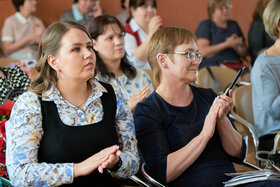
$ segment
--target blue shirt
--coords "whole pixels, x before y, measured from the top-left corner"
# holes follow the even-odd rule
[[[210,19],[201,22],[198,27],[195,33],[196,37],[198,38],[202,38],[207,39],[210,41],[210,45],[213,45],[221,43],[225,41],[228,36],[229,38],[232,34],[236,34],[239,37],[243,37],[243,34],[237,22],[230,20],[227,21],[227,27],[226,29],[216,26],[214,22]],[[240,62],[240,57],[233,49],[229,48],[222,51],[216,55],[210,58],[203,58],[203,59],[200,65],[200,68],[207,66],[219,66],[221,62],[229,61],[233,62],[236,61]]]
[[[269,56],[265,50],[256,60],[251,72],[252,92],[252,100],[254,119],[257,130],[260,136],[277,133],[280,129],[280,56]]]

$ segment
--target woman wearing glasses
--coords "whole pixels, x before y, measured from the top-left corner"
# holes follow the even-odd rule
[[[208,66],[218,66],[223,65],[236,70],[240,69],[243,65],[241,59],[247,55],[247,48],[245,44],[245,40],[242,32],[237,22],[229,20],[231,11],[231,5],[230,0],[208,0],[208,13],[209,19],[202,21],[197,28],[196,33],[198,47],[201,51],[204,57],[204,58],[200,66],[200,68]],[[251,80],[247,69],[246,72],[242,75],[242,79],[245,81]]]
[[[155,91],[142,102],[138,104],[135,110],[134,115],[136,134],[140,150],[144,157],[146,169],[150,175],[160,182],[169,186],[206,186],[210,185],[217,186],[221,186],[223,182],[229,179],[224,173],[236,172],[231,161],[243,161],[245,154],[245,144],[240,134],[235,130],[234,125],[227,116],[232,104],[232,99],[225,95],[217,96],[212,90],[199,88],[191,85],[196,79],[196,74],[203,56],[199,55],[195,35],[189,30],[182,28],[170,27],[166,27],[155,32],[151,38],[148,48],[147,57],[153,72],[155,78],[159,85]]]

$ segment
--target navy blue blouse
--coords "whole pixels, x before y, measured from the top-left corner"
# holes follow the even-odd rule
[[[210,41],[210,45],[213,45],[221,43],[225,41],[227,37],[229,37],[233,34],[235,34],[240,37],[244,37],[242,32],[237,22],[230,20],[227,21],[227,27],[226,29],[216,26],[214,22],[210,19],[208,19],[201,22],[200,23],[195,33],[196,37],[199,38],[204,38],[209,40]],[[240,56],[233,49],[229,48],[210,58],[205,58],[203,59],[201,65],[200,63],[200,68],[207,66],[218,66],[223,62],[227,61],[234,62],[239,62],[240,60]]]
[[[194,96],[192,101],[187,107],[177,107],[169,104],[162,99],[155,91],[147,98],[142,102],[138,104],[135,110],[134,115],[136,134],[140,150],[143,155],[149,174],[162,183],[166,184],[166,178],[167,156],[171,153],[180,149],[187,144],[200,133],[203,127],[205,118],[209,110],[216,95],[211,89],[204,89],[191,86]],[[217,129],[214,134],[197,160],[176,179],[167,185],[179,187],[188,185],[193,186],[200,186],[210,184],[217,186],[221,186],[223,182],[229,180],[229,178],[223,174],[229,172],[236,172],[231,161],[241,161],[245,158],[246,146],[243,140],[243,150],[241,158],[234,158],[228,155],[224,150],[222,146]]]

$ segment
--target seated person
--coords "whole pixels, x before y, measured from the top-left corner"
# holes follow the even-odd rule
[[[202,68],[208,66],[219,66],[222,64],[232,69],[239,70],[243,65],[241,58],[247,56],[247,48],[245,44],[245,40],[242,32],[237,22],[229,20],[231,8],[230,0],[208,0],[208,13],[209,19],[202,21],[197,28],[196,33],[198,47],[204,57],[200,66]],[[242,75],[242,79],[245,81],[249,81],[250,77],[248,69],[245,71],[247,72]]]
[[[154,32],[160,28],[163,24],[160,16],[156,16],[157,11],[156,9],[157,5],[156,4],[156,0],[130,0],[129,4],[129,8],[131,17],[129,22],[125,26],[126,35],[125,36],[125,48],[129,61],[134,67],[144,69],[150,69],[149,63],[147,62],[146,51],[150,38]]]
[[[280,57],[280,30],[279,26],[280,14],[280,2],[277,0],[272,0],[265,9],[263,14],[263,18],[265,29],[271,38],[275,40],[275,44],[258,56],[252,69],[251,77],[252,85],[252,100],[254,119],[256,127],[260,136],[259,141],[259,150],[272,150],[274,143],[274,137],[280,130],[280,63],[279,65]]]
[[[9,120],[6,124],[7,147],[6,154],[6,163],[10,179],[14,186],[57,186],[70,183],[74,186],[122,186],[116,177],[127,178],[137,172],[139,164],[139,159],[137,151],[137,142],[135,136],[132,114],[130,110],[119,93],[115,93],[111,85],[94,80],[96,69],[96,59],[91,38],[86,29],[79,24],[72,22],[55,22],[46,29],[40,44],[38,53],[39,57],[35,67],[36,71],[29,90],[20,96],[14,106]]]
[[[25,72],[23,72],[19,66],[16,66],[12,68],[8,67],[0,67],[0,104],[4,104],[3,103],[5,99],[9,99],[15,101],[16,101],[17,97],[29,88],[30,82],[30,80],[28,76]]]
[[[121,0],[121,6],[123,9],[123,11],[115,17],[120,21],[123,26],[125,26],[127,23],[127,21],[129,17],[129,0]]]
[[[264,49],[270,47],[274,44],[274,40],[269,36],[265,30],[262,18],[263,12],[265,8],[270,1],[271,0],[258,0],[258,2],[253,14],[253,21],[251,24],[248,35],[249,50],[250,52],[252,65],[253,65],[255,60],[257,57],[259,52]]]
[[[135,68],[129,64],[127,59],[125,55],[124,44],[124,34],[125,32],[123,27],[119,21],[115,17],[104,15],[105,16],[100,16],[94,19],[89,28],[90,35],[93,39],[93,45],[96,52],[97,60],[97,67],[99,71],[97,74],[96,78],[101,81],[109,83],[115,88],[119,88],[127,102],[131,110],[134,110],[138,102],[139,102],[146,98],[153,89],[151,81],[147,73],[143,70]]]
[[[72,5],[72,9],[64,12],[60,19],[60,21],[62,21],[66,20],[75,22],[80,24],[87,28],[94,18],[100,16],[98,15],[102,15],[102,9],[100,8],[99,1],[97,0],[74,0],[74,4]]]
[[[6,19],[2,31],[2,42],[4,53],[9,57],[20,60],[31,60],[35,62],[39,43],[45,28],[41,20],[36,17],[31,15],[36,11],[36,7],[37,1],[35,0],[12,0],[14,6],[17,12],[11,16]]]
[[[245,156],[246,146],[241,136],[236,130],[233,124],[227,115],[230,110],[232,103],[232,98],[225,95],[218,96],[210,89],[205,89],[196,87],[190,84],[196,80],[196,74],[203,56],[198,51],[194,34],[189,30],[183,28],[169,27],[165,27],[155,32],[150,41],[147,52],[148,61],[159,85],[155,91],[148,97],[138,104],[134,112],[134,116],[137,140],[140,150],[143,155],[149,174],[161,183],[176,187],[185,186],[207,186],[210,184],[214,186],[221,186],[223,182],[231,179],[223,173],[227,173],[236,172],[231,161],[243,161]]]

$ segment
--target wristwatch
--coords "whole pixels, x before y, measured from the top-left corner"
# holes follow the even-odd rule
[[[122,160],[119,156],[119,161],[114,165],[112,169],[107,168],[109,169],[108,170],[112,171],[113,172],[119,171],[117,170],[121,167],[122,163]]]

